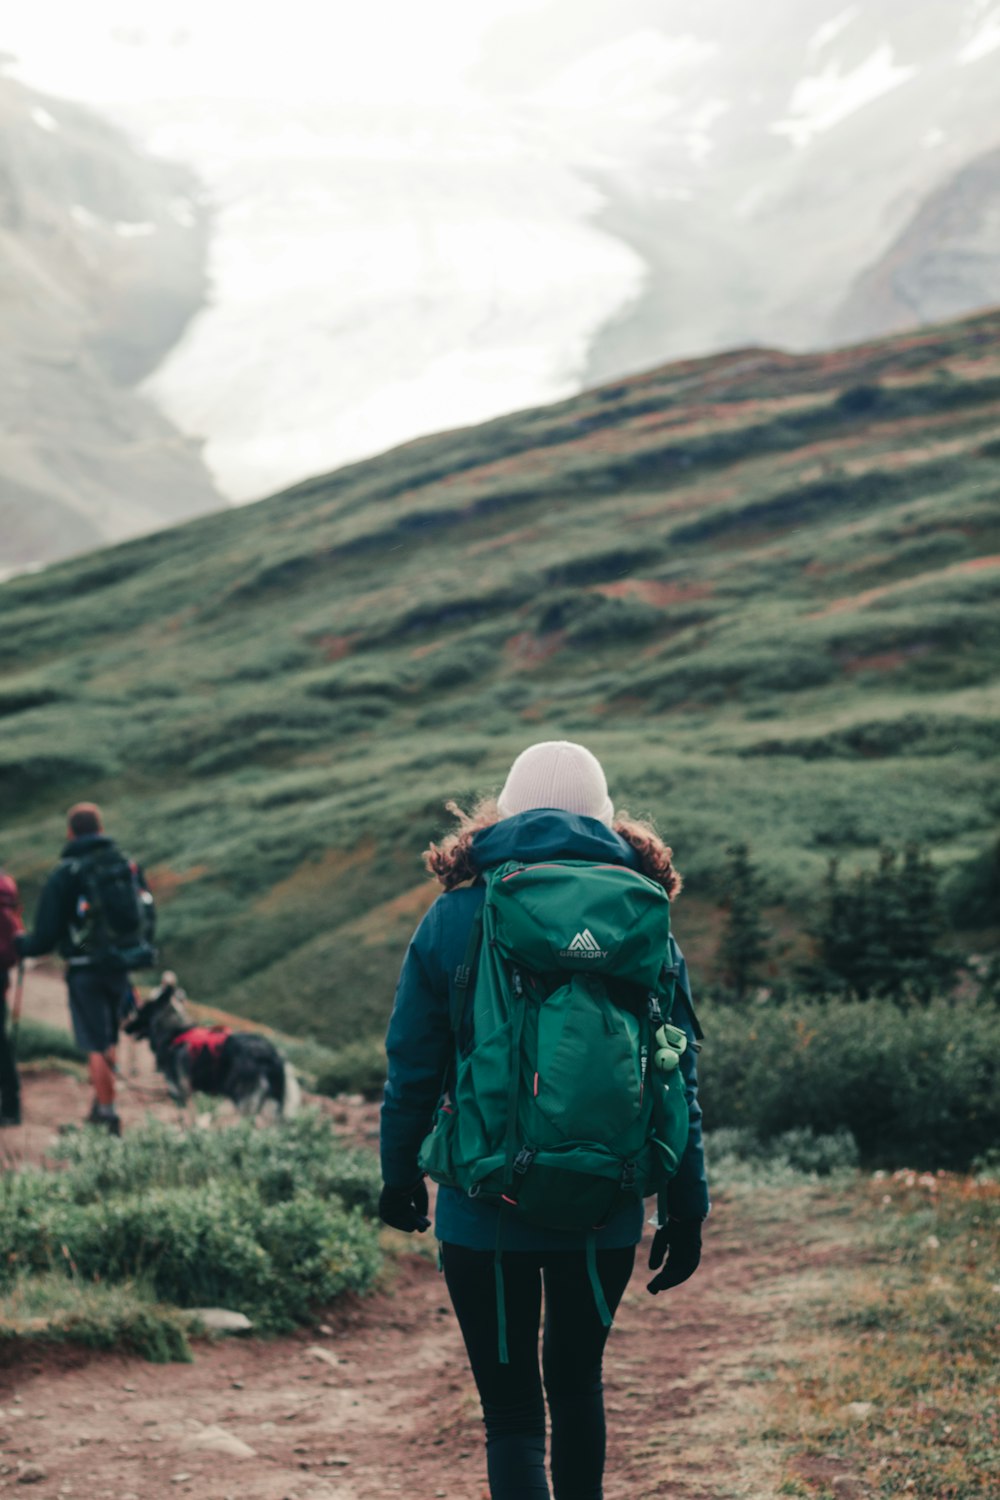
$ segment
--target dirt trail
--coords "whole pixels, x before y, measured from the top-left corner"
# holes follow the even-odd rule
[[[379,1293],[339,1304],[322,1328],[268,1343],[234,1340],[198,1344],[193,1365],[154,1366],[130,1357],[49,1349],[0,1374],[0,1493],[101,1500],[194,1496],[201,1500],[364,1500],[399,1493],[421,1500],[480,1500],[487,1493],[478,1407],[432,1246],[386,1232],[396,1250]],[[712,1214],[703,1265],[692,1282],[654,1300],[646,1292],[642,1259],[619,1312],[605,1359],[609,1438],[607,1500],[669,1496],[673,1500],[775,1500],[781,1483],[778,1454],[758,1436],[764,1423],[759,1367],[783,1336],[783,1312],[796,1276],[814,1277],[828,1252],[751,1233],[736,1203],[721,1201]],[[34,1156],[52,1134],[47,1119],[80,1119],[88,1101],[86,1087],[70,1077],[27,1076],[25,1129],[3,1133],[23,1138],[18,1157]],[[371,1111],[340,1111],[353,1135],[371,1131]],[[34,977],[37,995],[55,1021],[59,989]],[[138,1100],[125,1100],[125,1123],[142,1111]],[[234,1438],[254,1456],[227,1453]]]

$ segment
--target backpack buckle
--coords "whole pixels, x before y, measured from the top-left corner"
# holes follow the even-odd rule
[[[528,1147],[522,1147],[517,1154],[513,1162],[512,1167],[513,1172],[520,1176],[526,1174],[533,1162],[536,1152]]]
[[[636,1163],[633,1161],[628,1161],[624,1163],[621,1178],[621,1187],[624,1189],[630,1189],[635,1186],[636,1178]]]

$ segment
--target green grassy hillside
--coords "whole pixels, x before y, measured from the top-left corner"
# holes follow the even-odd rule
[[[675,925],[703,959],[711,950],[715,883],[731,838],[748,839],[790,940],[831,854],[871,862],[880,843],[919,840],[949,872],[954,893],[992,844],[1000,800],[994,769],[1000,740],[1000,313],[859,348],[800,358],[757,349],[673,365],[554,406],[420,441],[275,497],[13,581],[1,589],[0,851],[32,888],[59,845],[64,807],[85,794],[104,803],[112,828],[149,866],[161,906],[165,954],[197,997],[338,1043],[382,1026],[404,940],[429,897],[418,852],[443,825],[442,801],[496,787],[515,752],[537,737],[579,737],[604,758],[618,805],[654,814],[689,882]]]

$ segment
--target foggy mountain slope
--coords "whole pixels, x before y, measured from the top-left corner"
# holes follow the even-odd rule
[[[776,342],[799,349],[880,333],[885,324],[858,319],[844,334],[833,320],[855,278],[889,248],[926,197],[992,144],[1000,145],[1000,35],[981,5],[905,5],[892,0],[865,6],[811,0],[805,5],[736,8],[725,0],[715,0],[698,10],[702,30],[711,35],[713,17],[726,42],[676,81],[658,132],[649,132],[641,164],[629,177],[602,165],[600,181],[607,200],[600,224],[635,247],[648,267],[643,295],[596,334],[586,374],[588,381],[615,378],[655,359],[746,342]],[[982,297],[929,311],[923,321],[970,312],[985,304]],[[645,116],[656,106],[652,95],[628,101],[630,110]],[[591,59],[596,79],[612,44]]]
[[[195,446],[130,387],[159,362],[203,298],[205,230],[188,171],[142,156],[115,130],[81,108],[31,92],[11,79],[0,78],[0,439],[0,572],[53,559],[201,513],[222,505]]]
[[[426,14],[397,0],[372,0],[349,24],[303,0],[241,17],[238,45],[225,10],[176,0],[166,16],[153,0],[103,0],[98,14],[67,14],[75,66],[28,14],[6,26],[22,75],[95,103],[158,153],[192,164],[213,201],[212,297],[143,388],[181,430],[205,442],[205,460],[227,496],[246,500],[427,433],[553,400],[666,360],[754,343],[806,350],[838,338],[836,316],[859,276],[886,254],[927,198],[1000,141],[1000,0],[766,0],[617,0],[480,0],[475,7],[441,0]]]
[[[830,325],[835,338],[849,340],[862,329],[884,334],[899,331],[970,308],[985,307],[1000,302],[1000,150],[993,150],[976,159],[929,196],[882,258],[861,274]]]

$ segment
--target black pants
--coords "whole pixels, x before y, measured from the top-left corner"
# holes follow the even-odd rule
[[[20,1084],[7,1024],[6,1001],[9,979],[9,970],[0,969],[0,1115],[8,1119],[20,1119]]]
[[[502,1260],[506,1309],[509,1364],[499,1363],[497,1302],[493,1253],[443,1244],[443,1263],[447,1285],[460,1325],[481,1400],[486,1430],[488,1473],[492,1500],[547,1500],[549,1493],[545,1472],[545,1392],[550,1414],[552,1479],[556,1500],[601,1500],[605,1449],[602,1360],[607,1334],[596,1308],[583,1251],[505,1251]],[[609,1310],[616,1309],[632,1272],[635,1247],[597,1251],[597,1270]],[[543,1279],[545,1296],[545,1317],[542,1347],[542,1379],[539,1374],[538,1341]]]

